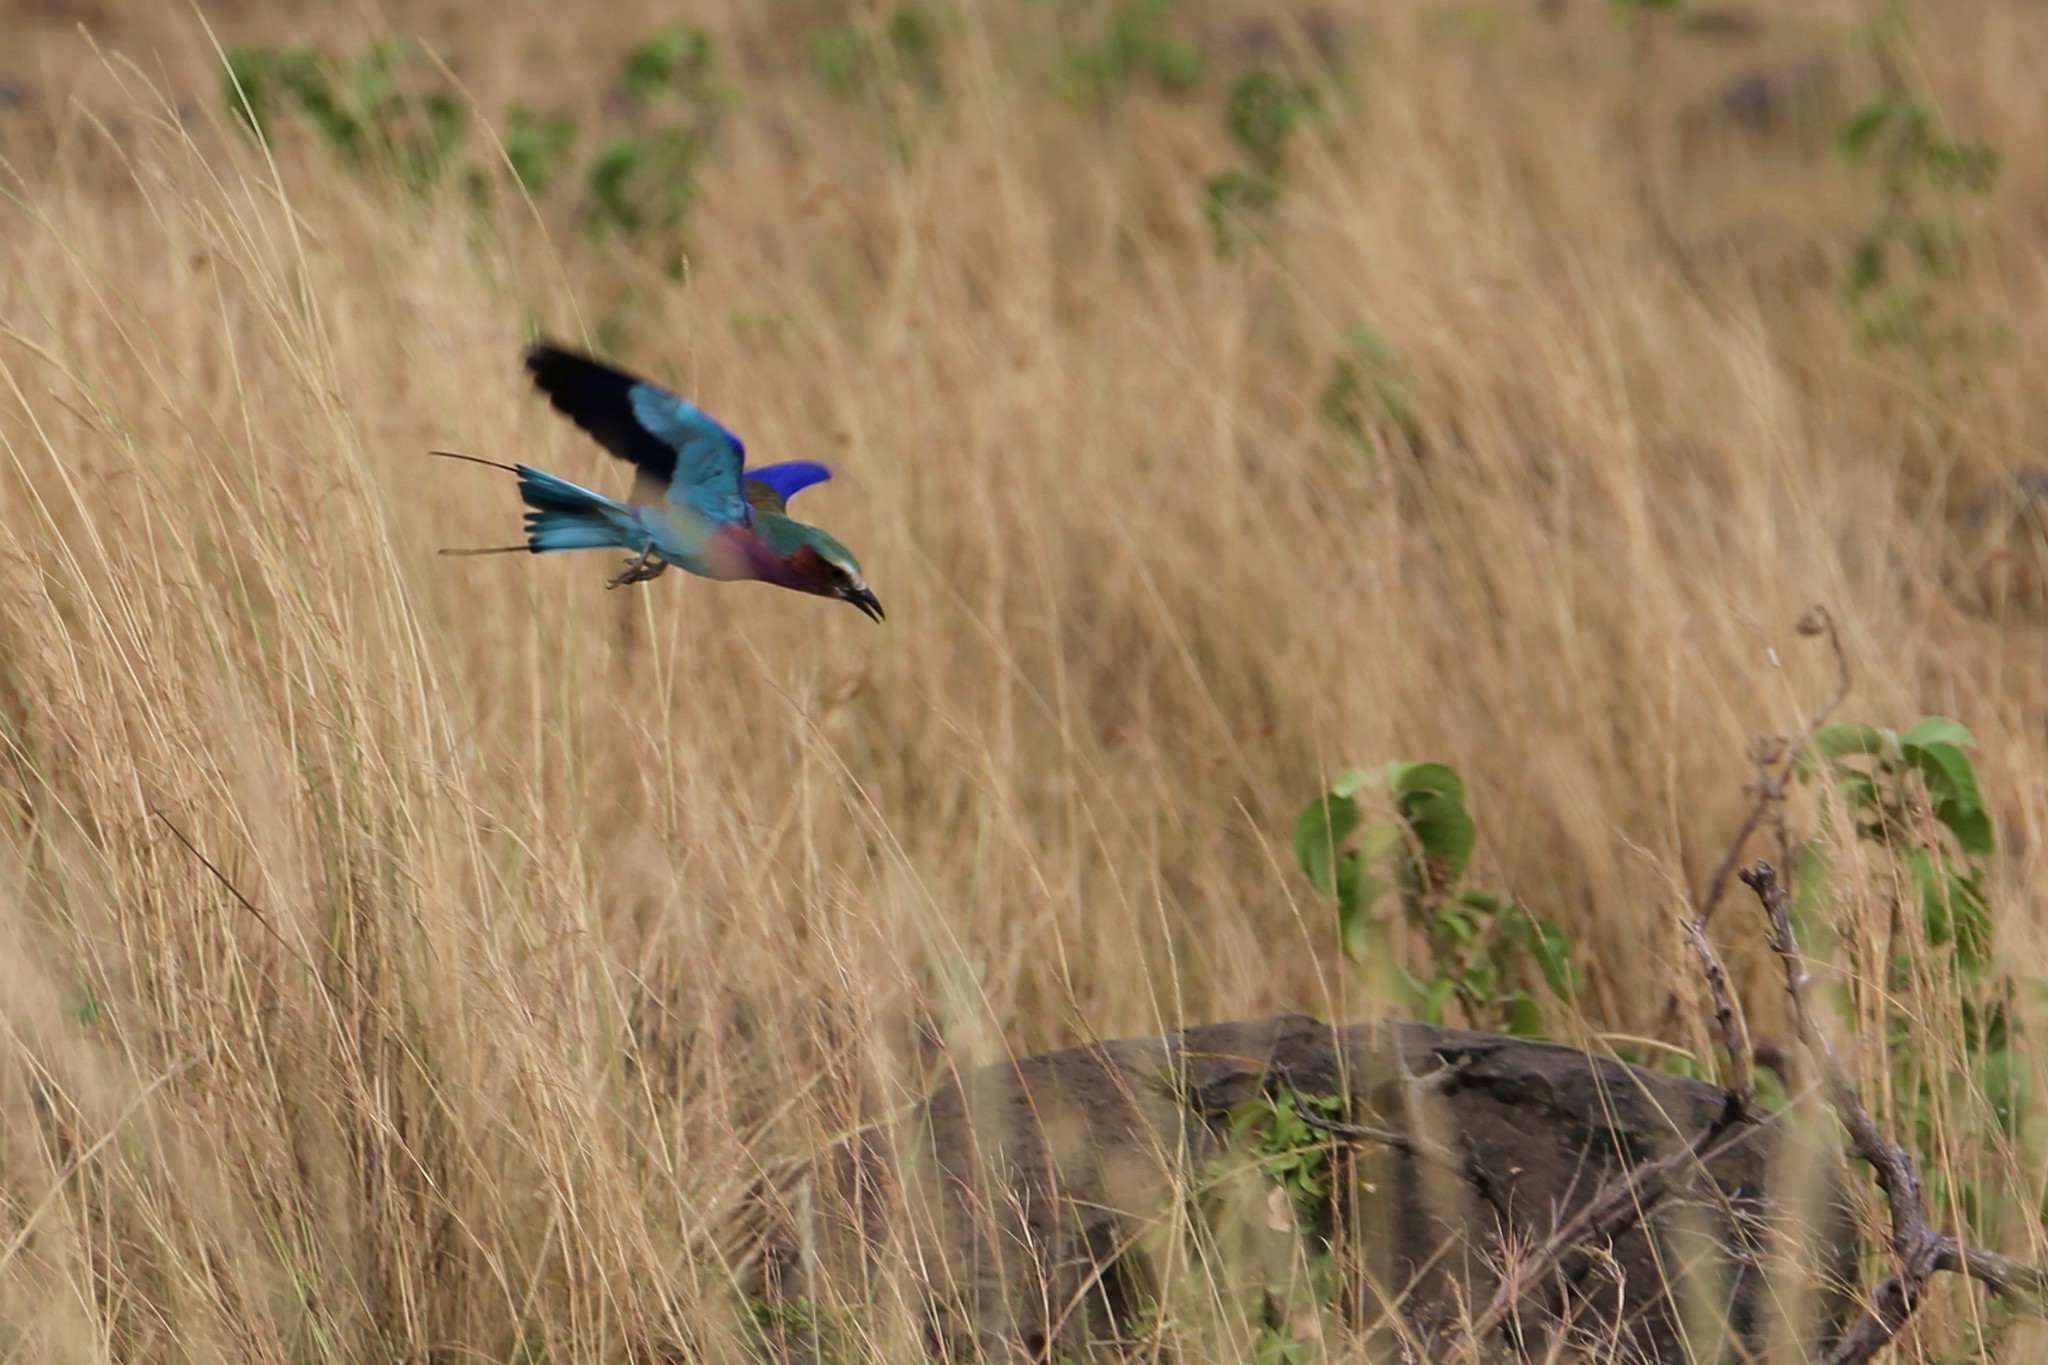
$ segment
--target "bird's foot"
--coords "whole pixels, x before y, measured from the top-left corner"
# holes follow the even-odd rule
[[[648,581],[658,577],[668,567],[666,562],[654,557],[653,547],[649,546],[625,562],[621,570],[609,579],[606,586],[607,590]]]

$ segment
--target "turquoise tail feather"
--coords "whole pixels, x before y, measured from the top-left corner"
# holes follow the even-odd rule
[[[546,473],[523,465],[517,467],[520,495],[531,510],[527,515],[528,549],[534,553],[593,548],[616,547],[637,552],[647,546],[648,535],[628,506]]]

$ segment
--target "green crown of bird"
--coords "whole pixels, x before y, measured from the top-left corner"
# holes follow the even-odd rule
[[[650,581],[672,566],[715,580],[760,582],[851,603],[877,622],[885,615],[852,554],[831,534],[786,515],[787,501],[800,489],[831,479],[830,468],[809,460],[745,469],[745,447],[738,436],[689,402],[643,379],[564,347],[541,340],[526,351],[525,366],[552,405],[613,455],[636,466],[629,499],[618,501],[532,467],[446,451],[430,452],[515,473],[526,507],[526,544],[444,552],[451,554],[539,553],[596,548],[624,549],[632,554],[607,587]]]

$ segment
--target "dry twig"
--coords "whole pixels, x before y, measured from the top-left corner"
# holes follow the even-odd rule
[[[1769,944],[1780,961],[1796,1033],[1818,1067],[1822,1092],[1849,1137],[1852,1153],[1871,1167],[1887,1202],[1895,1269],[1873,1290],[1868,1307],[1824,1359],[1824,1365],[1861,1365],[1896,1337],[1917,1307],[1932,1275],[1940,1270],[1966,1274],[2024,1311],[2042,1315],[2048,1302],[2048,1272],[1997,1255],[1963,1248],[1954,1237],[1935,1231],[1927,1222],[1922,1187],[1910,1155],[1883,1136],[1860,1100],[1830,1042],[1813,1017],[1807,1001],[1808,974],[1790,918],[1789,897],[1773,866],[1762,861],[1739,874],[1760,900],[1767,917]]]
[[[1770,811],[1782,809],[1786,787],[1809,743],[1845,701],[1854,681],[1835,623],[1826,607],[1816,604],[1803,613],[1794,629],[1802,636],[1826,635],[1837,666],[1837,689],[1828,702],[1811,716],[1803,730],[1791,740],[1773,739],[1755,751],[1760,773],[1750,810],[1722,855],[1703,890],[1694,897],[1694,918],[1704,927],[1723,894],[1752,833]]]

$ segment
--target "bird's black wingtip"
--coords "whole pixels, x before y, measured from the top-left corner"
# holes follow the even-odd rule
[[[526,369],[537,379],[544,382],[548,376],[560,373],[578,361],[583,361],[587,359],[541,336],[528,346],[523,357]]]

